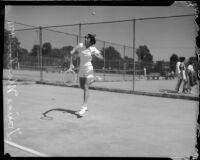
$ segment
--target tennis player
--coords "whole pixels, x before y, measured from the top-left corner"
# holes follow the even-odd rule
[[[94,76],[94,72],[92,63],[91,63],[93,55],[100,59],[103,59],[103,56],[101,55],[99,50],[94,46],[96,43],[95,35],[89,34],[88,33],[85,37],[85,43],[79,43],[71,52],[71,54],[74,54],[77,50],[80,58],[79,81],[80,85],[80,87],[84,92],[84,101],[81,110],[76,114],[79,114],[81,117],[88,109],[87,105],[89,94],[89,85],[96,81],[101,81],[102,79],[102,78],[98,76]]]

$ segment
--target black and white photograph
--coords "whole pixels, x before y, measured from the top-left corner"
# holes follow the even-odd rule
[[[196,43],[199,27],[195,20],[199,11],[196,3],[191,1],[174,1],[170,6],[97,5],[38,5],[13,5],[9,3],[5,5],[3,53],[3,77],[2,81],[3,95],[4,155],[14,157],[155,157],[166,157],[175,160],[197,160],[199,155],[197,144],[200,129],[198,121],[199,111],[199,80],[198,73],[200,66],[197,58],[200,53]]]

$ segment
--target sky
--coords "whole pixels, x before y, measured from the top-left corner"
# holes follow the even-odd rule
[[[133,21],[108,24],[88,25],[83,25],[81,29],[81,35],[84,35],[88,33],[96,34],[96,38],[102,40],[119,44],[122,45],[115,45],[110,43],[106,43],[106,46],[112,45],[124,56],[124,45],[132,47],[133,45],[133,37],[135,37],[135,43],[136,48],[141,45],[146,45],[149,49],[154,61],[161,60],[168,61],[173,52],[179,56],[184,56],[188,58],[195,55],[195,41],[196,33],[194,16],[190,16],[188,17],[171,18],[165,19],[143,20],[136,20],[135,25],[135,36],[133,34]],[[168,6],[164,7],[152,7],[148,6],[144,7],[136,6],[38,6],[13,6],[7,5],[5,13],[5,19],[8,20],[22,23],[38,27],[39,26],[48,26],[63,25],[84,23],[93,22],[111,21],[155,17],[170,16],[194,14],[195,12],[192,7]],[[76,37],[49,31],[43,31],[43,42],[51,42],[53,47],[62,47],[66,45],[75,45],[77,41]],[[36,30],[30,31],[16,31],[15,34],[21,43],[21,47],[26,48],[30,51],[33,45],[38,43],[38,36]],[[50,28],[52,29],[74,34],[78,35],[79,31],[78,25],[77,26],[69,27]],[[133,50],[129,48],[125,48],[125,55],[129,57],[133,57]],[[97,42],[97,48],[101,49],[103,46],[103,42]],[[22,29],[27,27],[20,25],[15,25],[15,29]]]

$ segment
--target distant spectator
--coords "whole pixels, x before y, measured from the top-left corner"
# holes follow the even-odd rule
[[[183,80],[183,93],[187,93],[187,84],[188,80],[187,77],[187,73],[185,65],[185,57],[182,57],[180,60],[181,64],[180,65],[181,76]]]
[[[146,68],[144,66],[144,75],[146,78]]]
[[[195,71],[193,67],[193,62],[191,61],[189,61],[189,64],[187,68],[188,81],[187,85],[188,83],[188,93],[191,93],[191,90],[193,86],[197,84],[197,80]]]
[[[173,80],[175,77],[174,71],[171,71],[171,76]]]
[[[180,71],[180,67],[181,61],[180,63],[180,58],[179,58],[176,64],[176,72],[175,73],[177,74],[175,74],[177,78],[177,83],[176,88],[175,88],[177,92],[179,92],[181,83],[182,81]]]
[[[176,75],[178,79],[178,81],[176,86],[176,90],[179,94],[181,92],[180,87],[182,83],[183,80],[183,93],[185,93],[187,89],[186,86],[187,88],[187,79],[186,74],[185,61],[185,57],[180,57],[180,58],[176,65]]]
[[[167,76],[170,80],[171,78],[171,72],[167,71]]]

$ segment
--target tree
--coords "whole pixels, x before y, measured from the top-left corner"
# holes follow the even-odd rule
[[[61,64],[62,68],[64,69],[65,68],[69,68],[70,66],[71,55],[70,52],[73,48],[73,46],[65,46],[60,49],[60,53],[63,58],[63,60]],[[72,64],[75,64],[76,60],[75,62]],[[75,59],[74,57],[73,59]]]
[[[28,50],[24,48],[20,48],[18,54],[19,56],[28,55]]]
[[[104,61],[99,59],[95,56],[92,58],[92,62],[95,69],[102,69],[104,66]]]
[[[9,31],[5,29],[4,30],[4,54],[8,54],[10,41],[9,35]]]
[[[140,65],[140,69],[143,69],[144,67],[148,69],[149,70],[151,70],[151,66],[153,62],[153,57],[150,52],[150,51],[146,45],[142,45],[144,46],[139,46],[136,50],[136,55],[137,53],[139,63]]]
[[[25,55],[26,57],[28,54],[28,50],[23,48],[20,48],[18,54],[18,59],[19,63],[23,61]]]
[[[57,58],[61,58],[61,54],[60,49],[56,48],[53,48],[51,52],[51,56]]]
[[[156,61],[154,69],[155,72],[160,73],[160,75],[164,75],[164,61]]]
[[[72,46],[65,46],[60,49],[60,53],[62,56],[64,58],[68,60],[70,60],[71,55],[70,52],[73,48]]]
[[[124,59],[124,69],[128,70],[133,69],[133,61],[134,59],[127,56],[125,56]]]
[[[20,43],[16,37],[13,37],[11,40],[11,50],[12,58],[18,57],[17,56],[20,49]]]
[[[12,58],[18,57],[17,56],[17,52],[19,51],[20,47],[20,43],[18,39],[16,39],[18,38],[12,35],[11,37],[10,33],[11,35],[11,32],[5,29],[4,32],[4,54],[8,54],[7,55],[11,54],[12,56]],[[11,45],[11,49],[10,47]],[[11,53],[10,52],[11,50]]]
[[[152,62],[153,61],[153,57],[150,52],[150,51],[146,45],[142,46],[138,46],[140,47],[136,49],[136,53],[138,57],[139,61],[148,62]]]
[[[42,51],[44,56],[47,55],[47,56],[51,54],[52,48],[52,47],[50,42],[45,42],[42,47]]]
[[[34,56],[38,56],[40,51],[40,46],[36,44],[35,44],[31,50],[30,55]]]
[[[12,67],[16,65],[18,54],[20,47],[20,43],[18,39],[18,38],[13,35],[11,35],[11,32],[5,29],[4,32],[4,60],[3,64],[4,62],[4,67],[8,67],[7,64],[8,66],[8,62],[12,62],[10,60],[12,59],[13,60],[12,63]]]
[[[104,49],[103,47],[101,51],[103,54],[105,51],[105,55],[104,59],[105,57],[105,63],[106,61],[105,65],[105,68],[111,68],[109,67],[117,69],[118,67],[119,69],[119,63],[122,59],[120,54],[114,47],[110,46]]]
[[[176,64],[178,60],[178,56],[174,53],[173,53],[170,58],[170,70],[174,72],[175,73],[176,68]]]

